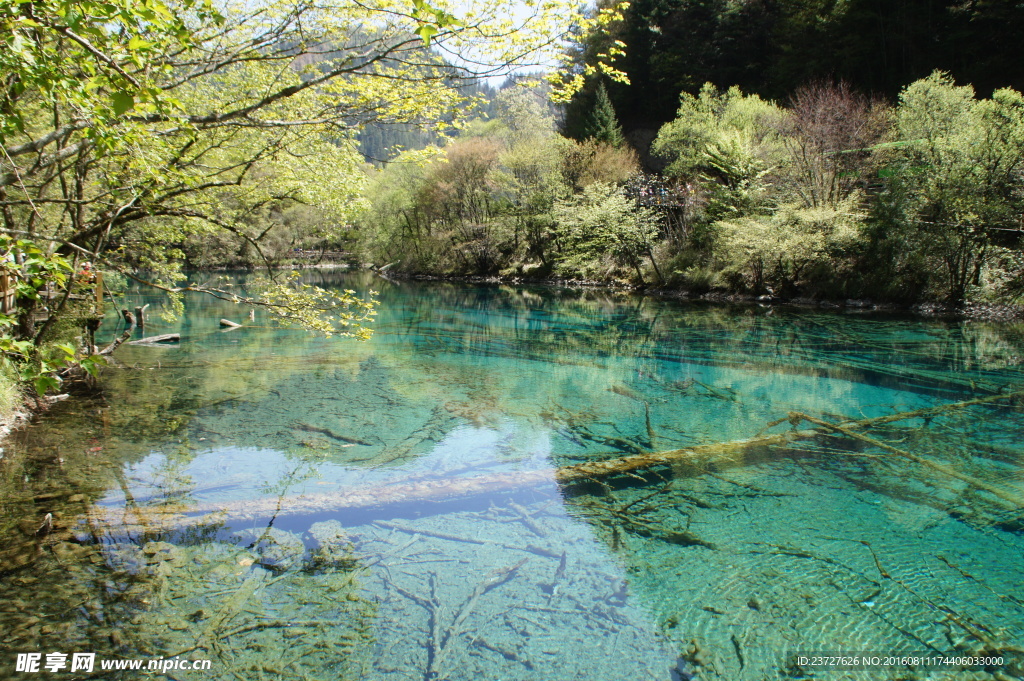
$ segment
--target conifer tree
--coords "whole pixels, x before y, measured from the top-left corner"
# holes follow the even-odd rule
[[[587,119],[585,127],[585,137],[609,144],[615,147],[620,147],[624,141],[622,129],[618,121],[604,84],[600,83],[597,88],[594,105]]]

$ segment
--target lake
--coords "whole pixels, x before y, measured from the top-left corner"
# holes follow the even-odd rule
[[[103,375],[104,393],[66,401],[6,442],[0,465],[0,594],[1,678],[31,678],[15,669],[32,653],[97,654],[92,674],[53,664],[59,678],[138,678],[141,672],[100,670],[120,660],[156,661],[155,678],[433,680],[924,679],[1024,679],[1024,397],[1024,327],[754,306],[709,305],[596,290],[403,282],[313,271],[309,282],[379,292],[381,306],[372,341],[326,338],[272,326],[262,315],[208,298],[188,296],[182,320],[160,321],[158,299],[133,293],[129,306],[152,302],[146,334],[180,332],[179,346],[122,346]],[[247,326],[223,332],[217,322],[225,316]],[[114,338],[112,322],[97,337]]]

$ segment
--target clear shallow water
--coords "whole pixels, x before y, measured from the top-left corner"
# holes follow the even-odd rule
[[[211,659],[216,678],[545,679],[978,678],[1022,678],[1019,650],[1024,646],[1024,543],[1021,406],[1010,399],[857,430],[919,460],[852,437],[814,437],[782,446],[729,448],[655,468],[574,484],[554,481],[557,467],[739,440],[793,429],[785,417],[794,411],[836,422],[877,417],[1023,389],[1024,332],[1019,327],[946,324],[870,316],[703,306],[595,292],[376,281],[383,304],[374,340],[363,344],[260,326],[221,333],[216,320],[246,313],[211,300],[189,299],[184,321],[152,324],[146,333],[182,332],[179,348],[122,347],[104,397],[65,404],[9,444],[0,465],[3,499],[0,599],[1,677],[14,677],[14,651],[97,651],[101,657]],[[1002,653],[1004,669],[823,671],[793,666],[790,653]],[[43,538],[34,532],[45,513],[54,513],[55,530]],[[209,678],[210,672],[173,671],[166,678]]]

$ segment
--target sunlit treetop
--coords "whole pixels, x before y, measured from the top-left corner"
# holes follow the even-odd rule
[[[334,119],[350,124],[381,118],[400,120],[433,115],[441,87],[430,98],[424,85],[467,75],[493,76],[528,67],[548,67],[558,59],[570,34],[592,29],[617,18],[617,10],[603,9],[587,17],[567,1],[526,2],[515,12],[502,0],[481,0],[456,7],[444,0],[427,3],[423,0],[305,3],[271,1],[219,2],[192,0],[165,3],[161,0],[23,2],[1,0],[0,27],[5,45],[0,58],[7,87],[0,96],[4,111],[0,135],[7,146],[27,127],[23,98],[34,91],[54,103],[71,107],[66,125],[97,127],[123,119],[128,122],[175,120],[196,125],[249,120],[270,103],[310,88],[337,99],[333,111],[321,111],[319,120]],[[276,83],[239,97],[224,97],[201,106],[182,106],[179,90],[255,63],[269,64],[302,77],[302,85]],[[54,141],[34,139],[33,152]]]

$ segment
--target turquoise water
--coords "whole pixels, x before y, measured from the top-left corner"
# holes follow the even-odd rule
[[[3,547],[0,551],[0,678],[31,678],[15,671],[16,652],[96,652],[100,658],[210,659],[211,671],[170,670],[157,678],[437,680],[700,679],[1024,679],[1024,492],[1021,400],[997,396],[1023,389],[1024,328],[753,307],[706,306],[606,292],[402,282],[316,273],[316,283],[379,289],[382,305],[373,340],[320,339],[258,319],[238,330],[220,331],[220,317],[244,321],[247,311],[204,298],[188,298],[183,320],[166,324],[151,314],[146,334],[181,332],[178,347],[123,346],[104,375],[105,394],[66,402],[7,443],[0,465]],[[866,670],[827,670],[796,660],[812,654],[1003,657],[986,668],[903,660]],[[598,477],[568,476],[571,465],[676,450],[661,464]],[[855,421],[985,398],[991,402],[865,425]],[[807,436],[789,442],[748,441],[797,430]],[[850,427],[838,434],[793,414]],[[48,512],[53,530],[35,532]]]

